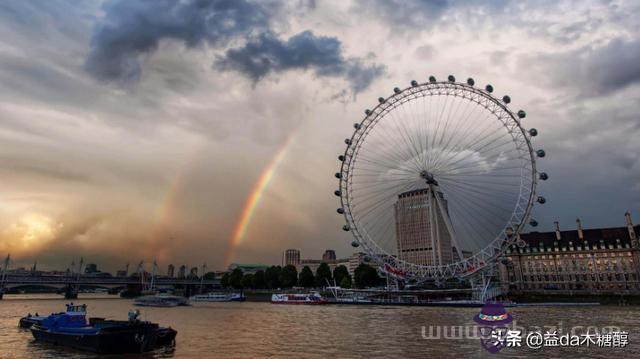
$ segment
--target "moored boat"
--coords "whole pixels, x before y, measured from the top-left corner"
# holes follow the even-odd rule
[[[308,293],[278,294],[272,294],[271,303],[276,304],[307,304],[311,305],[326,304],[328,303],[327,299],[323,297],[317,292],[312,292]]]
[[[189,301],[187,298],[163,293],[158,294],[142,296],[134,299],[134,305],[141,306],[164,307],[173,307],[180,306],[189,305]]]
[[[117,354],[126,353],[137,353],[149,351],[161,346],[173,343],[177,332],[171,328],[161,328],[158,324],[138,319],[139,311],[133,311],[129,313],[129,320],[125,321],[113,320],[106,320],[102,318],[94,318],[88,324],[86,318],[86,306],[78,306],[68,305],[67,311],[63,313],[51,314],[42,321],[33,325],[30,330],[36,340],[93,352]]]
[[[195,295],[188,298],[192,301],[197,302],[228,302],[232,301],[237,302],[241,302],[247,300],[243,293],[219,293],[211,292],[211,293]]]

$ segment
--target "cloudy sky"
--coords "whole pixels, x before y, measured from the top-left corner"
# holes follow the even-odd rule
[[[573,227],[578,216],[586,227],[621,225],[627,209],[640,223],[640,121],[638,110],[640,103],[640,3],[629,1],[463,1],[373,0],[327,1],[173,0],[39,1],[7,0],[0,2],[0,255],[10,252],[18,264],[28,265],[36,259],[45,268],[65,266],[78,256],[112,270],[140,260],[196,264],[207,262],[209,268],[221,268],[246,202],[272,158],[288,145],[252,216],[244,239],[230,256],[233,261],[278,263],[283,248],[301,248],[303,257],[319,258],[326,248],[335,248],[340,256],[350,255],[349,236],[340,230],[343,220],[335,214],[336,157],[344,148],[343,140],[378,96],[390,94],[393,86],[405,86],[413,79],[425,81],[429,75],[471,77],[479,84],[492,83],[498,95],[510,94],[513,108],[527,110],[526,126],[540,130],[534,146],[544,148],[549,155],[538,165],[551,176],[538,190],[549,200],[533,212],[545,230],[557,219],[563,228]]]

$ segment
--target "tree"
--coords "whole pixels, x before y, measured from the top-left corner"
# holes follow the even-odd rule
[[[313,273],[309,267],[308,266],[304,266],[300,273],[299,278],[299,286],[307,288],[313,287],[314,285],[315,279]]]
[[[342,286],[341,284],[343,280],[343,278],[347,277],[350,284],[351,280],[351,277],[346,266],[342,265],[338,265],[334,270],[333,273],[333,277],[336,283]]]
[[[230,275],[229,280],[229,284],[235,289],[240,289],[242,288],[242,284],[243,274],[242,270],[238,268],[235,268]]]
[[[298,280],[298,275],[296,267],[292,265],[287,265],[281,270],[280,281],[281,285],[285,288],[289,288],[294,286],[297,284]]]
[[[249,273],[246,274],[245,273],[242,279],[242,287],[245,288],[249,288],[253,287],[253,281],[254,275]]]
[[[351,286],[352,284],[349,276],[344,276],[346,277],[342,277],[342,279],[339,284],[341,288],[351,288]]]
[[[252,287],[256,289],[261,289],[265,288],[266,284],[265,277],[265,272],[262,270],[258,270],[253,276],[253,280]]]
[[[320,287],[323,287],[327,285],[328,281],[330,282],[332,278],[331,270],[327,263],[324,262],[320,264],[320,265],[316,271],[315,279],[316,281],[316,285]]]
[[[379,285],[382,279],[378,275],[377,270],[369,265],[363,263],[356,268],[354,272],[354,277],[355,287],[360,288],[371,287]]]
[[[230,285],[230,275],[227,271],[226,273],[224,273],[221,279],[221,286],[224,288],[228,288]]]
[[[206,280],[214,280],[215,278],[216,277],[214,272],[208,272],[204,274],[203,277]]]
[[[282,269],[280,266],[270,266],[265,272],[265,281],[268,288],[273,289],[279,288],[281,285],[280,280],[280,276]]]

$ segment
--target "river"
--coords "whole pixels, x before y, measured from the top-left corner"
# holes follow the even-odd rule
[[[451,331],[450,326],[474,326],[473,316],[479,312],[477,308],[351,306],[328,305],[316,306],[273,305],[268,303],[247,302],[243,303],[197,303],[191,306],[172,308],[141,308],[142,318],[178,329],[176,348],[133,357],[158,358],[255,358],[259,357],[288,358],[403,358],[484,358],[492,357],[585,358],[613,358],[638,357],[640,353],[640,307],[601,306],[597,307],[547,307],[509,308],[517,326],[531,331],[542,330],[554,325],[566,332],[576,326],[600,328],[614,326],[628,333],[629,344],[623,348],[585,347],[528,349],[523,341],[521,348],[504,348],[497,356],[489,354],[482,349],[478,338],[448,339],[441,338]],[[34,342],[30,332],[17,328],[18,319],[27,313],[46,313],[62,311],[67,301],[55,296],[7,295],[0,302],[0,358],[85,358],[106,357]],[[129,309],[133,308],[131,300],[92,295],[85,295],[74,302],[87,304],[89,315],[119,319],[125,319]],[[430,336],[437,337],[439,325],[441,339],[425,339]],[[576,333],[587,331],[579,328]]]

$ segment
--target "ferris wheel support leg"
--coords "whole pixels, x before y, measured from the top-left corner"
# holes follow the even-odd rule
[[[443,215],[444,221],[448,232],[449,232],[451,239],[455,246],[457,253],[459,257],[459,261],[463,261],[464,259],[462,252],[462,249],[458,242],[454,232],[453,227],[450,221],[449,217],[447,213],[444,209],[444,207],[438,197],[434,196],[436,202],[440,211]]]
[[[499,287],[492,287],[492,281],[495,275],[495,264],[492,264],[475,273],[469,278],[471,283],[472,289],[472,299],[475,300],[485,302],[493,299],[500,295]]]

